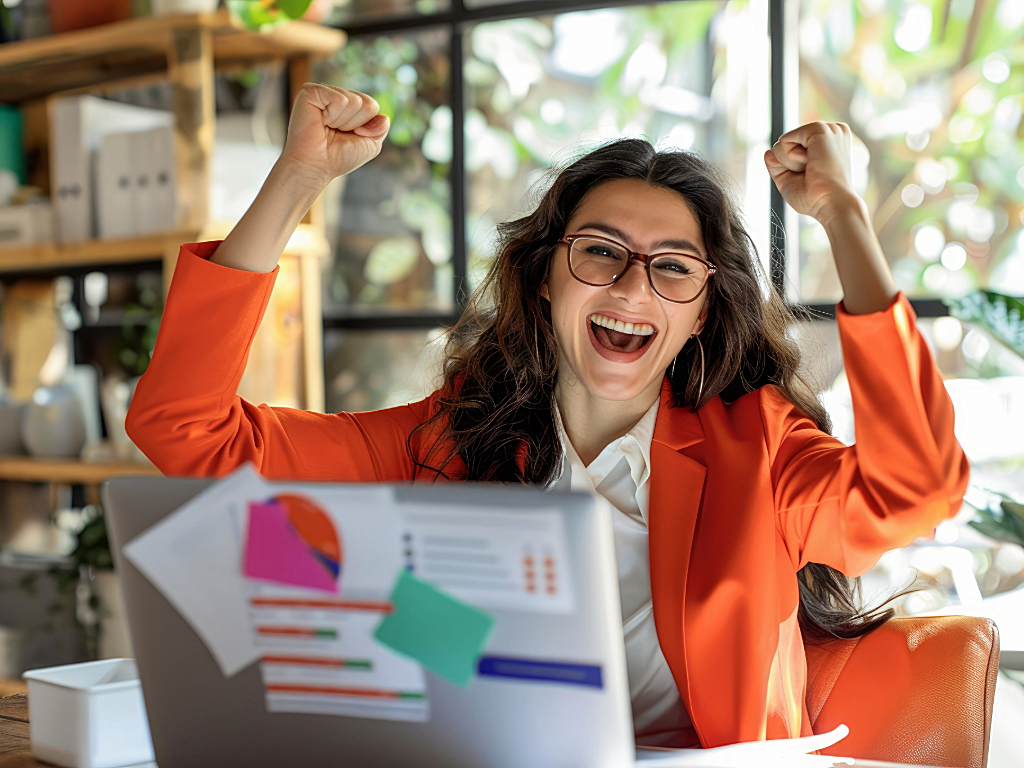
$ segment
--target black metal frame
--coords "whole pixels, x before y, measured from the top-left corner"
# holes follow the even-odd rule
[[[333,330],[422,329],[451,325],[456,322],[468,296],[466,283],[468,260],[465,226],[465,197],[467,180],[465,176],[464,93],[464,27],[476,23],[591,9],[650,4],[658,0],[522,0],[475,8],[466,8],[463,0],[450,0],[450,10],[433,14],[416,14],[340,26],[351,37],[365,37],[446,26],[450,32],[450,101],[453,117],[452,135],[453,151],[449,175],[453,232],[453,269],[455,285],[455,306],[451,313],[328,315],[324,316],[324,328]],[[785,43],[785,0],[772,0],[769,4],[769,28],[771,59],[771,134],[773,141],[786,132],[783,95],[785,87],[783,55]],[[784,233],[772,228],[769,270],[772,284],[785,296],[786,267]],[[945,304],[940,299],[912,299],[911,303],[920,317],[935,317],[949,314]],[[800,304],[814,320],[835,318],[835,304]],[[771,183],[770,206],[773,217],[784,222],[785,202],[775,185]]]

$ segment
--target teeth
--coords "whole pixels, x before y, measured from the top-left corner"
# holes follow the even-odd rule
[[[656,331],[652,325],[644,323],[625,323],[603,315],[595,313],[591,315],[588,319],[597,325],[616,331],[633,335],[648,336],[653,334]]]

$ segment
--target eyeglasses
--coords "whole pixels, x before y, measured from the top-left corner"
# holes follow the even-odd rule
[[[709,277],[718,271],[713,264],[697,257],[679,253],[660,253],[652,256],[635,252],[612,240],[594,235],[573,234],[564,237],[557,242],[567,244],[569,269],[574,278],[585,284],[598,287],[612,285],[624,275],[633,260],[639,261],[644,265],[652,290],[664,300],[675,303],[690,303],[699,297],[707,283]]]

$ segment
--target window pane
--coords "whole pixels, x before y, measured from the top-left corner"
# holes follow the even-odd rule
[[[433,134],[427,143],[424,137],[434,115],[449,109],[449,33],[435,29],[411,34],[352,39],[318,74],[322,81],[372,95],[393,122],[379,157],[333,183],[327,200],[328,230],[333,246],[333,264],[325,278],[325,315],[343,316],[424,311],[449,312],[453,306],[452,236],[448,174],[452,145]]]
[[[853,158],[854,181],[872,213],[874,225],[899,287],[909,295],[960,296],[981,285],[1011,293],[1024,293],[1024,243],[1021,239],[1021,204],[1024,198],[1024,136],[1021,132],[1021,71],[1012,67],[1024,23],[1024,4],[1017,0],[997,0],[972,17],[973,2],[907,3],[903,0],[802,0],[799,31],[801,123],[816,120],[848,122],[858,139]],[[814,221],[802,216],[799,231],[799,282],[801,298],[809,302],[836,301],[842,294],[823,229]]]
[[[328,23],[342,26],[349,24],[385,20],[389,18],[431,14],[450,10],[450,0],[340,0],[329,17]]]
[[[576,150],[620,136],[644,136],[659,146],[692,148],[720,166],[736,180],[753,239],[767,257],[770,181],[762,159],[770,130],[767,4],[693,1],[580,12],[479,24],[468,29],[465,59],[466,103],[466,165],[469,180],[467,222],[471,283],[479,280],[493,257],[495,223],[526,214],[532,207],[528,192],[546,169]]]
[[[441,329],[377,330],[365,331],[329,330],[325,332],[326,412],[375,410],[420,400],[435,390],[440,382],[443,337]]]

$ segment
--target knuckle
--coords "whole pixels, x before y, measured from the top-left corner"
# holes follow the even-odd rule
[[[375,99],[371,95],[359,92],[357,94],[360,100],[361,106],[364,109],[374,110],[375,109],[380,109]]]

